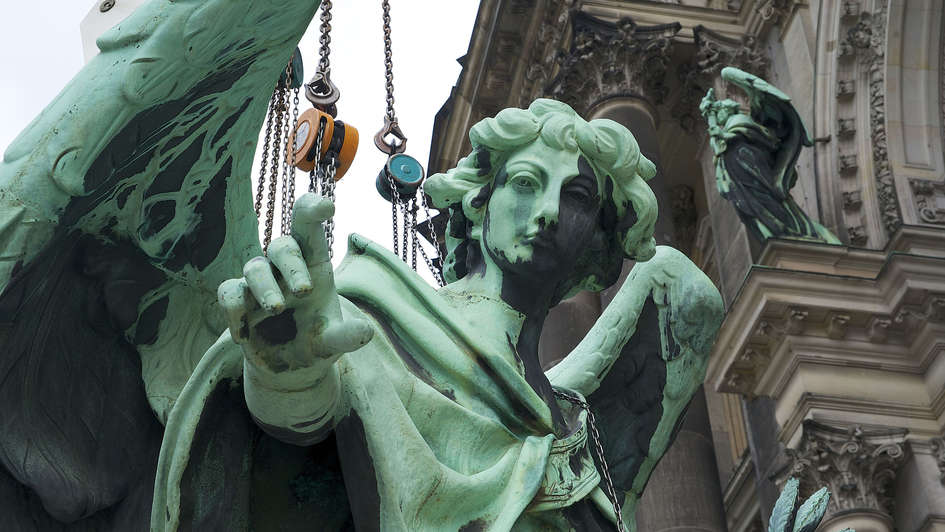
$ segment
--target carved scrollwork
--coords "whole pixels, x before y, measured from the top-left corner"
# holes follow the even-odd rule
[[[683,28],[677,23],[648,26],[639,26],[631,18],[624,18],[614,24],[580,13],[572,17],[574,34],[571,48],[560,63],[561,67],[559,73],[544,92],[549,96],[569,104],[581,114],[585,114],[594,105],[609,98],[619,96],[638,96],[657,104],[661,103],[666,93],[665,77],[675,36]]]
[[[910,179],[909,182],[911,186],[919,219],[924,223],[937,224],[941,224],[945,223],[945,183],[939,183],[927,180],[919,179]]]
[[[940,479],[942,484],[945,485],[945,437],[939,437],[937,438],[933,438],[930,442],[930,446],[933,456],[935,459],[940,472]]]
[[[810,493],[822,486],[827,486],[832,495],[828,505],[828,514],[849,510],[871,510],[891,515],[894,509],[893,484],[898,469],[905,457],[903,445],[907,431],[903,429],[867,431],[858,426],[843,430],[807,419],[804,423],[802,441],[797,449],[786,449],[791,464],[779,476],[785,480],[792,475],[800,479],[802,492]]]

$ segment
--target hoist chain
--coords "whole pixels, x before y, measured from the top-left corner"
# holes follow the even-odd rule
[[[440,255],[437,235],[434,224],[433,219],[428,206],[425,192],[422,185],[419,192],[420,196],[420,202],[426,218],[431,239],[438,256]],[[428,257],[421,246],[420,251],[422,256],[440,287],[445,286],[445,281],[442,277],[440,269],[436,267]]]
[[[272,148],[269,173],[269,180],[265,226],[263,240],[263,249],[265,253],[271,241],[275,215],[277,184],[279,172],[279,164],[283,142],[282,136],[283,128],[283,108],[285,104],[284,87],[280,82],[273,95],[274,118]]]
[[[324,165],[322,173],[321,195],[326,198],[334,204],[335,200],[335,177],[338,165],[338,161],[333,155]],[[334,226],[334,219],[331,217],[324,221],[324,227],[328,248],[329,258],[333,258],[333,248],[334,238],[333,234]]]
[[[415,197],[410,199],[410,206],[407,208],[410,212],[410,266],[413,270],[417,272],[417,198]]]
[[[289,147],[291,155],[288,157],[292,160],[287,164],[286,169],[285,180],[288,184],[287,202],[283,206],[282,220],[283,226],[283,235],[288,235],[291,231],[291,217],[295,199],[296,177],[296,156],[294,144],[295,144],[293,137],[293,146]],[[299,100],[299,90],[297,87],[293,92],[292,122],[291,131],[295,132],[297,129],[299,112],[298,108]],[[290,137],[287,136],[287,142]]]
[[[401,199],[395,183],[391,175],[389,173],[387,176],[391,192],[392,218],[392,239],[393,253],[398,256],[400,256],[398,243],[398,225]]]
[[[397,123],[395,112],[394,103],[393,69],[392,56],[391,23],[390,10],[390,4],[389,0],[382,0],[383,16],[383,25],[385,56],[386,96],[387,109],[386,110],[386,117],[390,122]]]
[[[266,172],[270,147],[271,143],[272,129],[275,107],[273,99],[271,99],[269,104],[265,126],[265,134],[261,158],[259,176],[254,205],[254,210],[258,219],[261,215],[262,205],[266,182]]]
[[[594,445],[595,453],[600,463],[605,483],[606,493],[614,509],[617,521],[616,526],[618,532],[627,532],[622,519],[621,507],[604,454],[599,433],[596,427],[596,419],[588,403],[582,399],[570,395],[555,389],[554,396],[577,406],[587,412],[588,425]]]
[[[330,23],[332,19],[331,11],[332,5],[331,0],[323,0],[321,4],[320,25],[320,31],[319,44],[320,42],[318,71],[325,73],[326,75],[330,73],[330,46],[331,40],[330,33],[332,28]]]

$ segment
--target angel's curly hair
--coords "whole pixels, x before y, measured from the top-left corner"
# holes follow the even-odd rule
[[[610,241],[590,245],[594,257],[591,274],[582,279],[574,279],[574,289],[603,289],[615,281],[625,256],[641,261],[648,260],[655,252],[655,242],[652,236],[657,215],[657,202],[646,181],[656,175],[655,165],[642,154],[631,132],[616,122],[607,119],[583,120],[569,105],[549,99],[537,99],[526,109],[510,108],[474,124],[469,133],[473,151],[461,160],[455,168],[429,177],[423,188],[436,207],[449,213],[446,240],[448,254],[444,266],[444,276],[449,283],[463,277],[471,266],[469,258],[478,256],[478,245],[471,246],[469,242],[481,240],[483,215],[494,178],[514,152],[540,138],[550,147],[579,152],[588,159],[598,177],[598,189],[603,200],[600,223],[610,236]]]

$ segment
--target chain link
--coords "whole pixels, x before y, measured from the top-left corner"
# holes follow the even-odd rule
[[[390,11],[390,4],[389,0],[382,0],[383,16],[383,31],[384,35],[386,90],[386,101],[387,105],[386,112],[386,117],[392,122],[397,123],[394,107],[393,65],[392,60],[391,22]]]
[[[282,234],[289,234],[291,231],[291,217],[295,199],[296,177],[295,133],[298,127],[299,105],[299,87],[293,90],[293,109],[292,107],[293,119],[291,129],[293,133],[291,137],[293,144],[289,149],[291,150],[291,161],[288,167],[288,172],[285,178],[288,183],[288,198],[287,212],[283,212],[283,222],[285,226]]]
[[[273,127],[275,137],[273,138],[269,185],[263,244],[264,253],[268,251],[268,246],[271,241],[275,215],[279,162],[283,143],[282,136],[283,108],[285,101],[283,84],[278,84],[273,95],[274,116],[275,120]]]
[[[399,193],[395,183],[391,175],[386,173],[391,192],[392,218],[392,239],[393,253],[399,256],[398,235],[398,224],[400,211],[399,206],[401,201]]]
[[[320,119],[318,126],[316,141],[314,151],[316,160],[320,160],[326,127],[326,122]],[[318,191],[319,180],[318,173],[318,165],[317,162],[315,168],[310,173],[309,192],[313,193]]]
[[[268,159],[271,141],[272,125],[275,107],[272,98],[269,103],[265,127],[265,136],[263,144],[258,181],[254,205],[255,213],[258,219],[261,214],[262,204],[266,182],[266,170],[269,163]]]
[[[421,184],[420,193],[420,202],[426,217],[431,240],[436,251],[436,256],[440,258],[440,253],[437,235],[432,216],[429,209],[426,199],[426,194]],[[442,276],[442,272],[440,268],[436,268],[430,259],[428,259],[423,251],[421,245],[421,253],[435,279],[441,287],[445,285],[445,281]]]
[[[618,499],[611,475],[604,454],[599,433],[596,427],[596,419],[587,402],[577,397],[572,396],[558,390],[554,390],[554,396],[569,402],[583,409],[587,412],[588,427],[589,427],[594,445],[594,449],[601,466],[608,498],[612,504],[617,520],[616,527],[619,532],[626,532],[622,516],[620,503]]]
[[[417,210],[416,199],[415,197],[410,200],[408,208],[409,216],[409,224],[411,228],[411,268],[416,271],[417,265],[418,232],[416,228]]]
[[[324,165],[322,172],[321,194],[334,204],[335,200],[335,177],[338,165],[338,161],[333,155]],[[324,227],[328,248],[329,258],[333,258],[333,248],[334,238],[333,234],[334,228],[334,219],[333,216],[324,221]]]
[[[331,40],[330,33],[332,28],[330,23],[332,19],[331,11],[332,5],[331,0],[323,0],[321,4],[320,25],[320,29],[319,44],[320,42],[318,71],[325,73],[326,75],[330,74],[330,48]]]

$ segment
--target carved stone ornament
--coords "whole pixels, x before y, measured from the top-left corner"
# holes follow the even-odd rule
[[[525,107],[538,96],[550,79],[561,58],[562,41],[566,38],[566,31],[571,19],[579,10],[583,0],[563,0],[558,2],[552,2],[544,9],[541,22],[537,32],[534,45],[531,49],[531,59],[524,63],[530,65],[525,72],[521,93],[519,99],[519,107]],[[509,60],[517,60],[516,57]]]
[[[885,44],[888,13],[888,0],[879,0],[877,11],[873,13],[861,12],[857,23],[848,30],[845,38],[840,42],[838,54],[842,57],[857,57],[861,65],[867,70],[869,87],[870,129],[874,178],[876,180],[879,209],[883,225],[888,235],[894,234],[902,224],[902,217],[892,171],[888,158],[888,147],[885,114]]]
[[[845,211],[854,211],[859,209],[862,205],[862,196],[861,191],[857,190],[852,191],[846,191],[842,193],[842,206]]]
[[[933,438],[930,442],[930,446],[934,458],[935,458],[940,474],[940,479],[942,484],[945,485],[945,437],[939,437],[937,438]]]
[[[941,183],[920,179],[910,179],[909,182],[911,186],[913,193],[918,216],[922,223],[939,224],[945,224],[945,183]]]
[[[786,449],[787,454],[791,462],[778,476],[782,482],[792,476],[800,480],[802,493],[810,493],[826,485],[832,494],[828,507],[828,514],[852,510],[872,510],[892,516],[894,508],[893,492],[895,476],[905,457],[903,445],[907,431],[903,429],[894,429],[867,431],[858,426],[842,429],[809,420],[804,422],[802,439],[798,449]]]
[[[558,76],[552,81],[545,92],[548,96],[569,104],[583,116],[594,105],[612,97],[623,96],[637,96],[656,104],[661,103],[666,93],[665,77],[675,36],[682,28],[679,23],[664,24],[652,26],[639,26],[630,18],[622,19],[614,24],[580,13],[573,17],[573,40],[571,48],[562,61]]]

